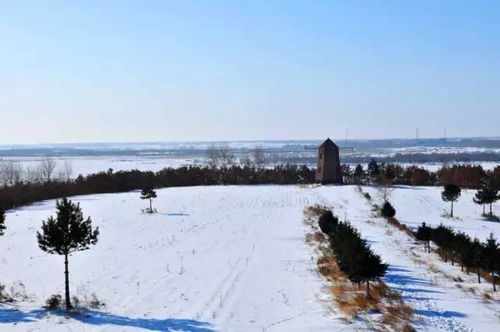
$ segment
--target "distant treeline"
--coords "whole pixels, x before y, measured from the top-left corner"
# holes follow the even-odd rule
[[[251,184],[290,184],[313,183],[315,170],[302,166],[294,166],[285,165],[267,169],[242,166],[220,167],[196,167],[166,168],[158,172],[133,170],[115,172],[111,169],[105,172],[101,172],[85,176],[79,176],[74,180],[55,180],[31,182],[17,182],[12,185],[0,187],[0,209],[4,210],[30,204],[37,201],[79,195],[123,192],[145,188],[177,187],[188,186],[232,184],[236,185]]]
[[[462,153],[397,153],[392,156],[385,156],[377,157],[378,162],[393,163],[448,163],[452,164],[457,163],[497,162],[500,162],[500,153],[490,152],[466,152]],[[284,162],[292,164],[303,164],[314,165],[317,160],[315,155],[313,156],[290,156],[274,155],[269,158],[271,162],[276,163]],[[371,161],[372,157],[368,156],[346,155],[342,155],[341,158],[344,163],[355,164],[360,163],[365,164]]]
[[[402,166],[398,164],[390,163],[380,163],[372,159],[367,168],[363,168],[360,164],[354,168],[347,165],[342,165],[344,180],[345,183],[359,184],[366,184],[370,183],[381,184],[394,184],[420,186],[432,186],[454,183],[464,188],[479,189],[486,181],[496,187],[500,187],[500,166],[495,167],[493,170],[485,170],[482,166],[460,165],[455,165],[448,167],[443,167],[434,172],[418,166]]]
[[[500,153],[490,152],[477,152],[469,153],[462,152],[460,153],[397,153],[392,156],[382,157],[376,159],[381,162],[404,163],[460,163],[483,162],[500,162]],[[356,163],[366,163],[370,161],[371,157],[352,157],[346,156],[343,162]]]
[[[209,185],[242,185],[265,184],[309,184],[315,181],[315,169],[304,166],[288,165],[281,165],[271,169],[251,166],[229,166],[225,167],[205,166],[195,166],[175,168],[166,168],[158,172],[132,170],[115,172],[111,169],[107,171],[84,176],[80,175],[75,179],[67,179],[57,178],[53,180],[43,180],[37,177],[37,181],[28,181],[18,180],[11,184],[0,187],[0,209],[8,209],[30,204],[37,201],[79,195],[122,192],[138,189],[151,188]],[[348,184],[363,184],[374,183],[385,184],[423,185],[430,186],[454,183],[466,188],[479,188],[486,179],[491,183],[500,184],[500,165],[490,171],[486,171],[480,166],[457,165],[443,168],[436,172],[432,172],[418,166],[403,167],[397,164],[381,163],[372,160],[366,169],[359,165],[355,168],[343,165],[344,182]]]

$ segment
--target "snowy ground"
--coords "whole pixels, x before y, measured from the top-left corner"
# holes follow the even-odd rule
[[[456,230],[469,234],[472,238],[477,237],[483,242],[492,231],[498,240],[500,237],[500,222],[485,221],[482,215],[482,207],[474,203],[473,200],[476,190],[469,190],[463,189],[460,198],[454,204],[454,218],[449,217],[451,203],[447,202],[443,202],[441,197],[442,187],[424,187],[398,186],[390,194],[390,200],[394,205],[397,211],[397,219],[401,222],[415,229],[423,222],[435,226],[442,224],[450,226]],[[375,187],[364,187],[363,190],[370,193],[375,200],[380,197],[380,191]],[[493,205],[493,213],[498,216],[500,215],[500,203]],[[489,214],[489,205],[485,209]]]
[[[486,284],[476,285],[474,276],[467,276],[449,264],[439,262],[435,255],[424,253],[423,248],[381,219],[372,216],[369,204],[353,186],[220,186],[161,189],[155,202],[159,214],[145,215],[139,211],[148,204],[140,200],[138,192],[74,197],[101,230],[100,242],[91,250],[77,253],[70,258],[71,286],[73,293],[81,296],[94,292],[107,304],[104,309],[69,318],[57,313],[48,314],[39,308],[50,294],[63,291],[63,261],[61,257],[46,254],[37,247],[35,235],[43,219],[54,213],[54,201],[48,201],[7,213],[7,233],[0,240],[0,281],[9,287],[21,281],[25,286],[29,299],[14,305],[0,305],[0,331],[303,331],[332,331],[370,329],[368,324],[357,321],[353,325],[344,320],[329,296],[328,285],[317,272],[312,250],[304,241],[307,228],[302,221],[303,208],[316,203],[330,205],[340,217],[346,216],[370,242],[373,248],[391,266],[385,280],[388,285],[401,292],[407,302],[416,309],[418,330],[468,331],[494,331],[498,329],[500,303],[482,301],[481,294],[492,287]],[[433,201],[438,192],[437,187],[414,190],[403,188],[393,192],[396,208],[403,221],[418,223],[420,218],[438,217],[447,206],[439,200]],[[478,220],[472,221],[463,219],[461,223],[479,228],[482,235],[494,231],[500,235],[498,224]],[[449,275],[460,275],[464,280],[463,287],[473,287],[476,295],[458,288]],[[457,215],[472,216],[481,210],[472,204],[460,211],[458,202]]]

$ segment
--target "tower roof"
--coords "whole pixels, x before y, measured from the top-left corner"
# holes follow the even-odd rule
[[[338,146],[329,138],[327,138],[320,146],[320,148],[323,147],[329,146],[338,148]]]

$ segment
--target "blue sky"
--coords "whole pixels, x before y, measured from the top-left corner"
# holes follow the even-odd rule
[[[446,127],[449,136],[500,136],[500,1],[147,1],[55,1],[0,0],[0,143],[127,141],[157,141],[299,139],[330,137],[343,137],[347,129],[351,138],[414,137],[417,126],[421,137],[441,137]]]

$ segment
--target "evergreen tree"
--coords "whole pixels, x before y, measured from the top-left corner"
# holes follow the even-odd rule
[[[335,230],[330,236],[330,245],[339,265],[340,269],[347,274],[348,278],[353,282],[358,283],[366,282],[367,289],[366,290],[367,297],[370,297],[369,288],[369,282],[381,278],[385,273],[387,269],[387,265],[382,263],[380,257],[373,253],[365,241],[361,237],[358,231],[351,226],[348,222],[339,222]]]
[[[458,200],[458,199],[461,195],[461,187],[455,184],[448,184],[444,186],[444,190],[441,194],[442,198],[443,201],[447,202],[451,202],[451,212],[450,214],[452,218],[453,216],[453,203]]]
[[[372,159],[368,165],[368,173],[372,180],[373,182],[380,174],[380,168],[378,164],[375,159]]]
[[[322,232],[326,234],[330,234],[334,232],[336,227],[338,224],[338,218],[336,218],[333,214],[331,210],[327,210],[321,215],[318,222],[319,222],[319,226]]]
[[[383,169],[383,173],[384,183],[388,184],[392,184],[396,176],[396,175],[393,164],[387,164]]]
[[[449,227],[445,226],[441,225],[432,230],[432,239],[439,247],[441,253],[444,257],[445,263],[448,258],[451,258],[453,264],[453,257],[449,257],[450,252],[452,254],[454,235],[454,230]]]
[[[496,272],[498,272],[500,268],[500,250],[497,242],[492,233],[491,232],[485,244],[483,247],[483,251],[482,255],[484,263],[485,268],[491,272],[493,286],[493,290],[496,291]]]
[[[471,258],[470,262],[472,267],[476,269],[478,279],[478,283],[481,283],[481,277],[480,275],[484,257],[482,256],[483,252],[483,250],[482,246],[480,242],[476,237],[472,242],[471,245]]]
[[[385,201],[381,211],[382,216],[386,218],[391,218],[395,216],[396,212],[395,208],[387,201]]]
[[[5,223],[5,213],[0,207],[0,236],[3,235],[6,228]]]
[[[355,181],[357,184],[361,183],[362,178],[363,180],[364,175],[364,171],[362,165],[358,164],[355,169],[353,174]]]
[[[477,204],[482,206],[483,210],[482,214],[484,215],[485,213],[485,206],[486,204],[484,200],[484,192],[482,189],[478,189],[476,193],[474,199],[473,197],[473,202]]]
[[[156,191],[155,191],[151,188],[146,188],[141,191],[141,199],[149,199],[150,206],[149,211],[149,213],[153,213],[152,204],[152,200],[157,197]]]
[[[382,263],[380,256],[376,255],[372,251],[369,247],[365,247],[361,254],[356,256],[355,263],[351,265],[351,269],[350,273],[352,281],[357,282],[358,280],[361,282],[366,282],[366,297],[369,298],[370,296],[369,282],[377,280],[384,276],[389,265]]]
[[[426,225],[425,221],[421,226],[419,226],[417,231],[415,235],[417,239],[424,242],[424,247],[430,254],[430,247],[431,235],[432,229]]]
[[[65,198],[57,202],[56,205],[57,210],[56,217],[51,216],[45,221],[43,221],[41,232],[37,232],[37,236],[39,247],[44,251],[50,254],[64,255],[65,275],[65,295],[66,309],[70,310],[72,307],[70,300],[68,260],[68,256],[74,252],[86,250],[97,243],[99,231],[98,228],[92,229],[91,221],[90,217],[84,219],[80,206]]]
[[[463,268],[465,264],[465,259],[464,261],[465,254],[468,249],[471,245],[471,241],[470,237],[466,234],[461,232],[457,232],[455,235],[453,243],[453,249],[452,249],[455,256],[459,258],[462,264],[461,265],[461,269],[463,272]]]
[[[483,204],[489,204],[490,216],[490,218],[493,218],[492,205],[494,203],[500,199],[500,195],[498,189],[495,188],[491,186],[487,186],[481,189],[482,193],[481,195]]]

